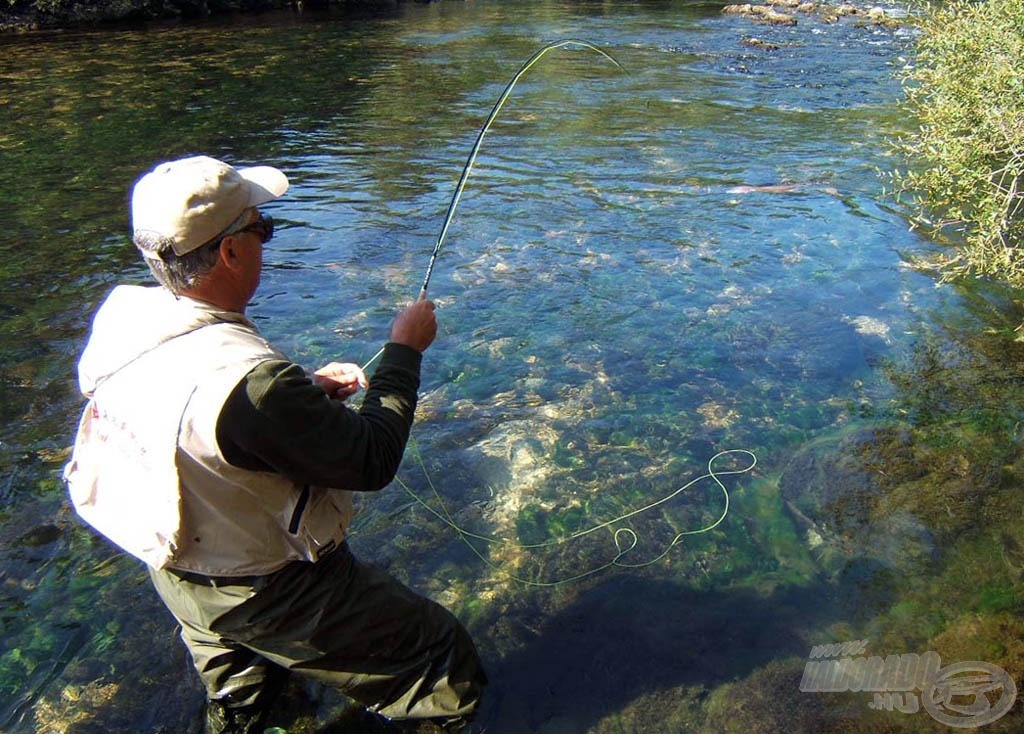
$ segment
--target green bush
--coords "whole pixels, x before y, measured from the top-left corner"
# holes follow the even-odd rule
[[[908,159],[910,170],[896,173],[897,190],[911,198],[916,218],[937,233],[954,234],[957,243],[938,263],[946,279],[964,275],[985,276],[1005,283],[1016,289],[1024,288],[1024,205],[1024,34],[1024,3],[1020,0],[952,1],[929,10],[922,19],[915,64],[905,77],[906,104],[921,125],[916,132],[897,142],[898,151]]]

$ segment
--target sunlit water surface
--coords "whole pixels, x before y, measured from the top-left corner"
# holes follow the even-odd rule
[[[270,338],[303,364],[368,360],[380,346],[396,308],[416,294],[463,164],[485,116],[520,63],[549,40],[580,37],[613,54],[624,71],[582,47],[554,50],[521,81],[485,140],[429,284],[442,328],[425,360],[420,418],[399,483],[362,503],[352,542],[358,552],[452,607],[474,631],[493,677],[488,732],[721,731],[724,683],[757,678],[766,686],[759,705],[771,708],[773,679],[790,681],[780,707],[824,705],[792,688],[808,651],[893,605],[891,584],[873,595],[872,568],[900,568],[906,550],[879,548],[867,532],[835,562],[826,523],[779,492],[779,478],[803,448],[868,431],[885,414],[892,389],[879,370],[931,329],[934,314],[959,307],[952,293],[904,264],[928,246],[892,207],[878,172],[894,167],[885,143],[905,126],[896,105],[909,32],[850,19],[826,24],[811,14],[792,27],[764,26],[688,2],[407,4],[375,17],[291,13],[6,39],[0,52],[4,104],[0,151],[6,222],[2,230],[0,494],[0,729],[7,731],[195,731],[202,696],[141,569],[79,525],[57,480],[79,409],[73,370],[94,308],[113,284],[146,280],[127,238],[126,196],[134,178],[161,158],[203,152],[242,164],[264,162],[284,168],[293,182],[287,197],[265,208],[280,222],[250,314]],[[335,702],[307,689],[313,711],[294,730],[329,721]]]

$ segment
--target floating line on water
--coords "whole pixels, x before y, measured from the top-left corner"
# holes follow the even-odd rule
[[[729,514],[730,496],[728,489],[721,480],[721,476],[748,473],[758,464],[755,454],[747,449],[729,449],[718,452],[708,460],[706,473],[692,479],[661,498],[608,520],[602,521],[568,536],[538,543],[521,543],[485,535],[468,530],[456,522],[435,485],[415,444],[413,453],[438,506],[432,506],[397,475],[395,480],[417,504],[455,531],[466,546],[483,562],[509,579],[529,586],[552,587],[577,581],[613,567],[637,569],[652,565],[661,560],[685,537],[707,533],[720,525]],[[711,479],[720,490],[724,500],[722,512],[713,522],[697,529],[678,532],[659,554],[645,561],[630,563],[621,560],[639,544],[639,535],[633,528],[623,527],[614,529],[612,537],[616,552],[611,560],[568,577],[550,581],[539,581],[519,576],[504,569],[489,559],[472,541],[478,541],[487,544],[523,550],[535,550],[567,544],[603,529],[611,530],[614,525],[636,517],[668,502],[705,479]],[[749,463],[741,468],[729,470],[715,470],[714,464],[719,458],[741,454],[749,459]]]

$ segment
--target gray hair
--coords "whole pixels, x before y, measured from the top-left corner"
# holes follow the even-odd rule
[[[144,231],[135,233],[133,241],[143,256],[152,274],[159,283],[176,295],[193,288],[213,269],[219,257],[220,236],[181,256],[174,254],[171,240],[153,233]]]

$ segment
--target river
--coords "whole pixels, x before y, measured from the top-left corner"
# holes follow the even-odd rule
[[[431,277],[441,334],[426,355],[419,418],[399,479],[385,493],[362,499],[351,542],[357,552],[453,609],[476,637],[493,682],[483,720],[489,732],[939,731],[937,717],[882,706],[866,692],[828,693],[799,686],[813,646],[866,640],[866,656],[939,652],[945,662],[982,661],[1019,676],[1024,526],[1020,521],[1020,343],[1013,340],[1013,306],[995,289],[957,289],[911,265],[938,246],[910,227],[881,174],[897,166],[888,142],[914,124],[901,114],[898,71],[909,62],[912,33],[905,25],[800,13],[796,25],[766,25],[696,2],[476,2],[384,5],[374,12],[292,11],[35,34],[0,39],[0,180],[5,200],[0,255],[0,732],[198,732],[203,693],[142,568],[76,520],[59,479],[81,405],[74,371],[93,310],[114,284],[148,280],[128,237],[127,198],[132,182],[157,161],[195,153],[286,170],[293,188],[266,209],[279,224],[250,314],[269,338],[303,365],[369,360],[381,344],[396,308],[416,295],[459,176],[487,113],[521,63],[550,40],[580,38],[612,54],[621,68],[581,45],[552,50],[519,82],[484,140]],[[276,716],[290,732],[327,731],[346,703],[333,693],[295,683]],[[1012,732],[1022,721],[1012,713],[985,729]]]

